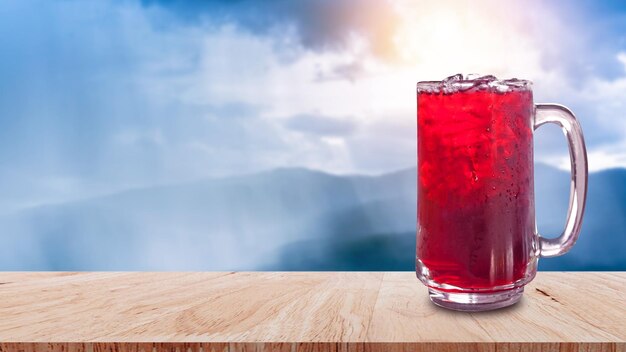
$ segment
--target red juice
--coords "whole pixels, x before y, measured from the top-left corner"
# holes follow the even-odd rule
[[[425,274],[428,285],[447,291],[472,290],[496,291],[524,279],[530,279],[535,267],[535,243],[536,239],[533,184],[533,163],[532,92],[528,88],[512,89],[502,92],[493,87],[452,92],[419,92],[418,97],[418,225],[417,270]]]

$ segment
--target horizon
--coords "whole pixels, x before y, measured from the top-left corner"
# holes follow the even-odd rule
[[[163,183],[133,187],[117,190],[110,193],[95,194],[88,197],[70,199],[59,202],[52,202],[27,205],[23,207],[14,209],[9,212],[0,212],[0,216],[5,216],[42,207],[61,205],[105,198],[125,194],[130,192],[189,185],[209,181],[217,181],[248,178],[283,170],[286,171],[303,171],[341,178],[356,178],[360,177],[371,178],[377,178],[416,170],[418,166],[411,166],[377,174],[341,174],[299,166],[293,166],[291,167],[278,167],[246,173],[221,176],[209,176],[195,179],[183,180],[172,183]],[[535,162],[534,167],[545,167],[558,172],[569,175],[570,170],[566,170],[541,162]],[[615,171],[621,171],[626,172],[626,167],[614,167],[593,171],[589,171],[589,175]]]

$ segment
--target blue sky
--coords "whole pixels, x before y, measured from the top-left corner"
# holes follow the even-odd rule
[[[618,1],[608,2],[523,1],[515,2],[446,0],[440,2],[340,0],[266,1],[30,1],[7,0],[0,3],[0,213],[18,208],[104,194],[128,188],[250,172],[284,166],[302,166],[337,173],[380,173],[415,165],[415,81],[437,79],[459,72],[478,72],[534,80],[536,101],[560,102],[572,108],[580,118],[587,139],[591,170],[626,166],[626,4]],[[537,133],[537,160],[567,168],[567,148],[556,127]]]

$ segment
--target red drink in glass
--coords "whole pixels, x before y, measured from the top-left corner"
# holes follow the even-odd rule
[[[501,93],[494,90],[480,90],[449,93],[421,93],[418,98],[419,124],[418,147],[418,203],[420,244],[417,249],[420,260],[428,268],[432,280],[463,288],[485,289],[511,284],[525,277],[529,261],[529,253],[533,251],[534,216],[533,211],[533,136],[531,122],[532,93],[528,90],[517,90]]]
[[[493,75],[468,80],[457,74],[443,81],[418,83],[417,105],[418,139],[418,217],[416,260],[417,277],[428,286],[431,300],[435,303],[448,308],[471,311],[493,309],[513,304],[521,298],[524,286],[535,276],[538,256],[560,255],[571,248],[579,233],[586,191],[586,156],[580,128],[573,114],[563,106],[547,104],[534,105],[530,82],[521,80],[497,80]],[[550,121],[563,127],[570,144],[573,175],[572,195],[566,229],[561,237],[554,239],[542,238],[537,234],[534,215],[533,134],[535,128]]]

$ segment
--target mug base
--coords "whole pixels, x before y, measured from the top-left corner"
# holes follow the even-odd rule
[[[429,288],[429,292],[430,300],[436,305],[448,309],[459,311],[472,312],[485,311],[503,308],[517,303],[521,298],[524,291],[524,286],[513,288],[514,289],[495,292],[481,293],[457,293],[441,291],[433,288]]]

